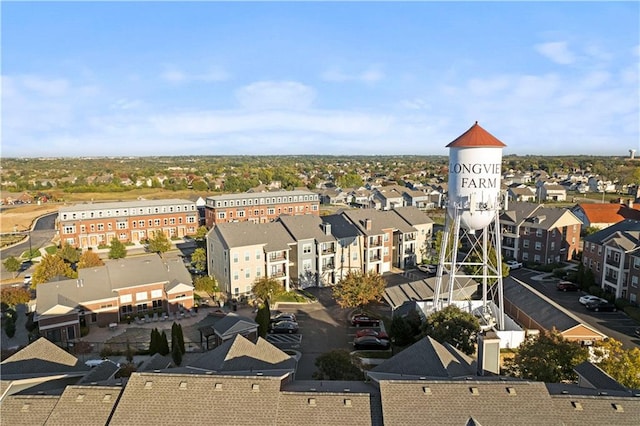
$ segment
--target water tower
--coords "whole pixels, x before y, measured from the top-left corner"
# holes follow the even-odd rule
[[[493,320],[498,329],[504,329],[503,285],[501,243],[499,220],[499,213],[501,205],[501,178],[502,150],[506,145],[482,128],[476,122],[469,130],[447,145],[450,151],[447,212],[440,250],[433,304],[433,309],[438,310],[453,303],[456,296],[456,289],[461,290],[470,279],[482,284],[482,295],[483,317]]]

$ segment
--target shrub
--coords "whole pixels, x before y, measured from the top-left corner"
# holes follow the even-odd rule
[[[80,333],[81,337],[84,337],[88,335],[90,330],[88,326],[81,326],[80,329]]]
[[[16,326],[14,321],[12,317],[7,317],[4,328],[7,335],[10,338],[14,337],[16,330]]]

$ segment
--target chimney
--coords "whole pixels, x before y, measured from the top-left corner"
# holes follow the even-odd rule
[[[322,229],[325,235],[330,235],[331,233],[331,224],[329,223],[323,222],[322,225]]]
[[[371,230],[372,228],[372,220],[368,218],[365,220],[364,226],[365,224],[365,230]]]
[[[633,209],[634,207],[634,202],[633,198],[629,198],[627,204],[628,207]]]
[[[480,377],[488,374],[493,374],[500,375],[500,339],[496,333],[492,331],[488,331],[486,334],[479,333],[477,339],[478,351],[477,372]]]

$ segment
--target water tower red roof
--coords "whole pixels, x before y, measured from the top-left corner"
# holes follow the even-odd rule
[[[506,145],[481,127],[476,120],[474,125],[468,130],[456,139],[447,145],[446,147],[452,148],[477,147],[505,147]]]

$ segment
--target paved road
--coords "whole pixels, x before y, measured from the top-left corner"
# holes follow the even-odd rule
[[[640,326],[636,321],[630,318],[622,312],[595,312],[589,311],[582,305],[578,302],[579,297],[585,293],[581,291],[575,292],[563,292],[556,290],[556,280],[546,280],[544,281],[534,280],[533,277],[539,275],[539,272],[523,269],[512,271],[511,275],[529,285],[579,317],[586,323],[596,328],[608,336],[613,338],[622,342],[625,348],[629,349],[640,345],[640,340],[633,333],[636,327]]]

